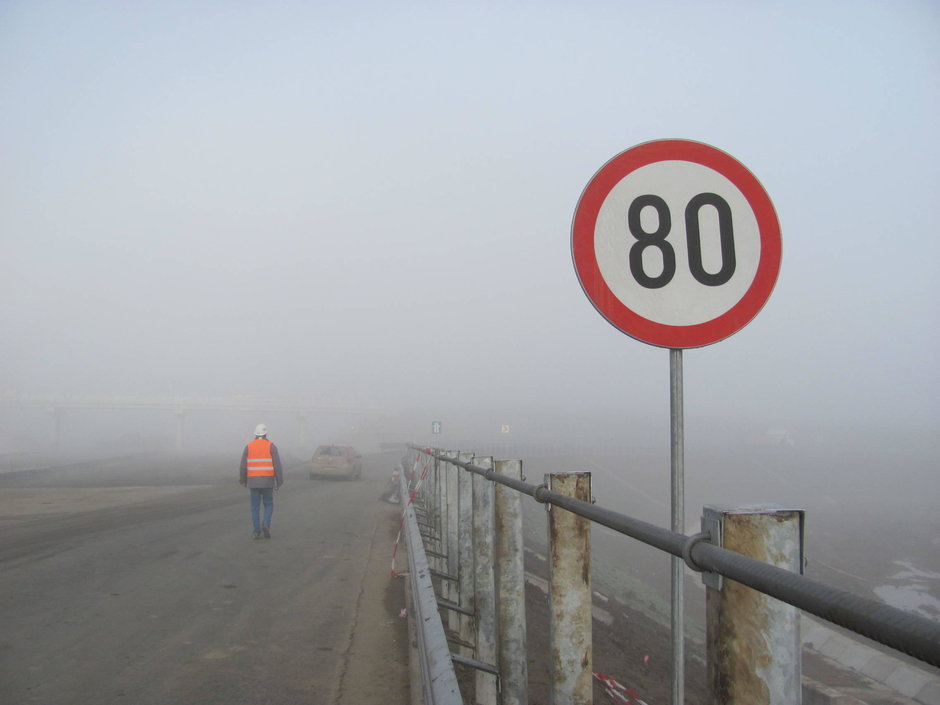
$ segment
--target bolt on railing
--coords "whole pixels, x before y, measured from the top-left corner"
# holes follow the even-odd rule
[[[691,569],[706,573],[709,681],[716,701],[726,703],[798,703],[800,675],[798,608],[935,666],[940,666],[940,624],[800,575],[803,511],[769,507],[734,509],[706,507],[702,533],[688,537],[595,505],[577,480],[588,473],[549,474],[541,486],[523,481],[520,461],[501,461],[411,446],[411,450],[435,460],[435,480],[424,488],[427,505],[447,501],[430,512],[437,517],[438,543],[451,576],[451,602],[457,611],[459,660],[475,667],[486,676],[477,680],[477,703],[496,705],[495,681],[500,685],[504,705],[527,702],[525,688],[524,586],[520,608],[520,583],[523,587],[521,513],[506,501],[505,487],[565,512],[551,516],[549,525],[578,518],[598,523],[684,560]],[[589,522],[550,532],[550,602],[553,674],[552,703],[591,703],[590,592]],[[491,539],[472,532],[477,525],[489,526],[498,533],[494,550]],[[758,647],[762,658],[741,657],[741,646]],[[498,588],[495,598],[488,594],[494,564]],[[494,622],[498,636],[495,651],[490,642]],[[453,520],[455,491],[458,508],[456,527]],[[446,484],[429,496],[426,488]],[[575,554],[583,556],[580,564],[571,562]],[[576,574],[562,579],[574,564]],[[489,499],[494,482],[496,499]],[[721,585],[722,577],[735,583]]]

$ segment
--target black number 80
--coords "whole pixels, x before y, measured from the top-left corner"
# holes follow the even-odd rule
[[[692,197],[685,210],[685,217],[688,259],[690,272],[697,281],[706,286],[719,286],[728,282],[734,274],[736,266],[732,214],[729,204],[718,194],[702,193]],[[666,286],[674,277],[676,270],[676,256],[672,245],[665,240],[671,229],[671,215],[668,205],[660,196],[644,195],[636,198],[628,208],[628,223],[630,232],[636,240],[629,252],[630,270],[635,280],[644,288],[657,289]],[[702,259],[700,212],[704,206],[714,206],[718,216],[720,247],[722,264],[718,272],[710,273],[705,270]],[[661,274],[654,277],[647,275],[643,265],[643,253],[650,246],[660,250],[663,265]],[[658,216],[658,228],[651,233],[643,229],[640,216],[645,206],[654,208]]]

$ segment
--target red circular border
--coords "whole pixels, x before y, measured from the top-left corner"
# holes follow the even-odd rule
[[[782,251],[779,222],[772,202],[760,183],[748,169],[728,154],[709,145],[693,141],[672,139],[647,142],[620,153],[605,164],[587,184],[575,210],[572,226],[572,258],[582,289],[599,313],[622,332],[648,344],[670,348],[693,348],[712,344],[730,336],[742,328],[754,318],[769,298],[778,277]],[[596,222],[603,202],[618,183],[635,170],[659,161],[685,161],[700,164],[725,176],[740,190],[751,207],[757,221],[761,244],[760,260],[752,284],[738,302],[722,315],[703,323],[685,326],[666,325],[645,318],[624,305],[610,290],[598,266],[594,245]]]

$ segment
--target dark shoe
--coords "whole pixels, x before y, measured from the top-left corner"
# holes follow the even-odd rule
[[[261,538],[261,532],[255,531],[252,534],[252,539],[256,540]]]
[[[264,538],[269,539],[271,538],[270,527],[267,525],[262,525],[262,529],[264,537]]]

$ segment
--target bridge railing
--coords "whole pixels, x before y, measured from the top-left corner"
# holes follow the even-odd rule
[[[705,507],[702,533],[686,536],[593,504],[588,473],[549,474],[539,486],[524,481],[520,462],[413,446],[412,491],[406,502],[406,516],[413,506],[424,512],[423,545],[413,550],[428,563],[411,567],[412,579],[427,580],[412,590],[426,594],[432,575],[440,580],[436,606],[445,610],[452,660],[476,667],[475,702],[485,705],[522,705],[528,702],[521,499],[524,494],[549,507],[549,595],[552,703],[592,703],[590,525],[596,523],[684,560],[691,569],[703,573],[706,585],[707,669],[715,703],[801,703],[799,609],[935,666],[940,666],[940,623],[802,576],[802,511],[769,507],[730,509]],[[444,622],[425,595],[420,619],[437,654]],[[682,703],[682,695],[673,694],[673,703]]]
[[[410,583],[417,644],[422,681],[423,696],[425,705],[463,705],[447,640],[439,614],[431,574],[413,499],[414,495],[404,472],[399,479],[399,492],[403,508],[402,533],[407,551],[409,564],[408,576]]]

